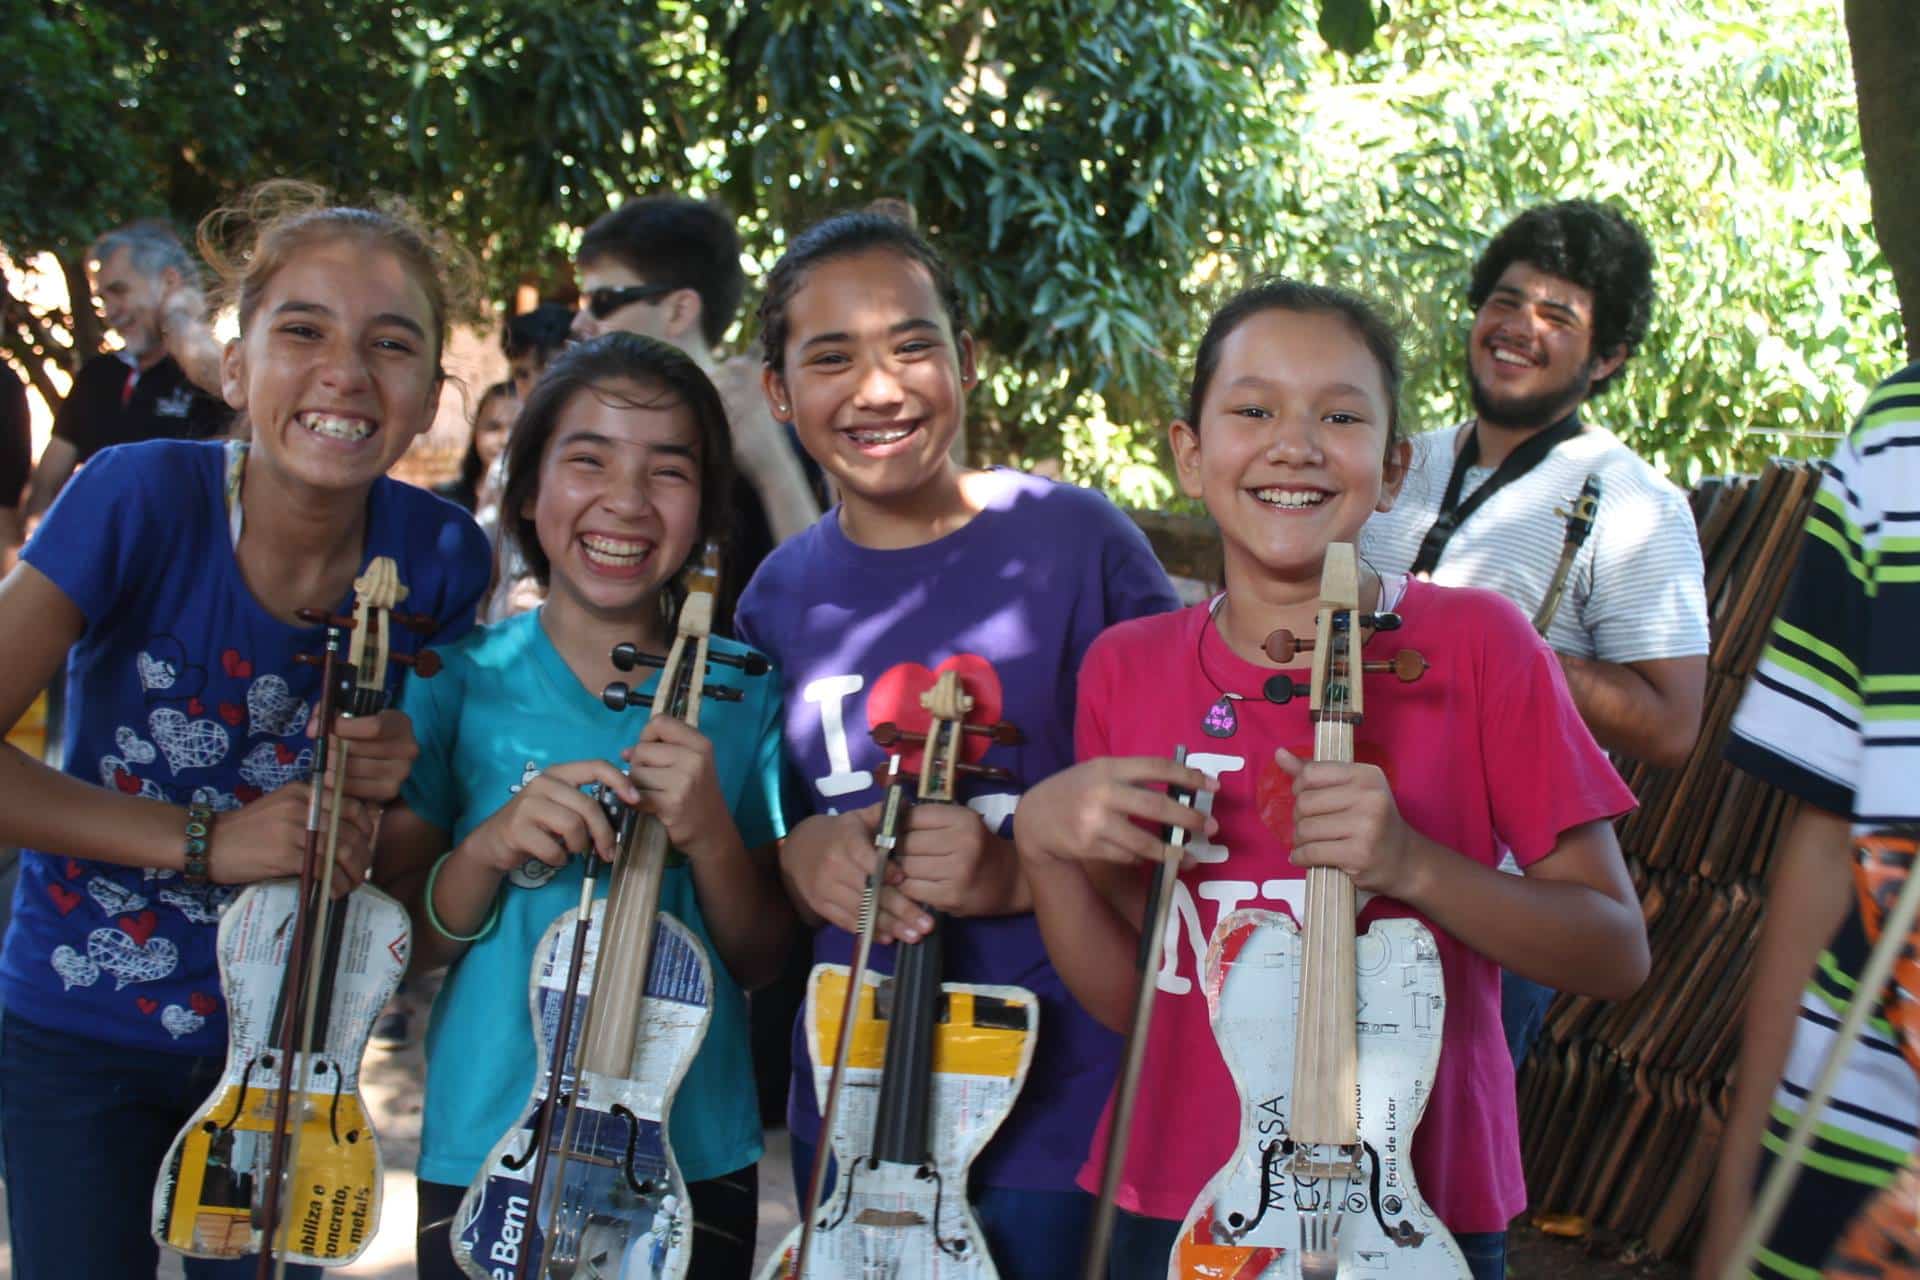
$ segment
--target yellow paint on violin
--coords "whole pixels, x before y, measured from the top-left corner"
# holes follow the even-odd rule
[[[324,1261],[348,1261],[362,1251],[372,1234],[377,1204],[378,1154],[358,1095],[307,1093],[302,1100],[302,1153],[298,1179],[288,1179],[282,1217],[285,1242],[299,1255]],[[252,1200],[256,1170],[263,1166],[272,1128],[272,1109],[250,1104],[230,1130],[204,1124],[186,1134],[165,1244],[196,1255],[234,1256],[252,1251]],[[212,1102],[208,1115],[232,1116],[240,1090],[231,1086]],[[336,1126],[343,1140],[332,1139]],[[255,1089],[255,1099],[268,1096]]]
[[[976,995],[965,990],[948,990],[948,1014],[935,1033],[933,1070],[938,1073],[1010,1078],[1018,1074],[1029,1031],[977,1024]],[[830,1060],[838,1036],[848,977],[845,967],[821,965],[814,970],[813,1008],[815,1012],[813,1033],[815,1061]],[[883,1067],[889,1023],[876,1015],[876,996],[879,978],[875,974],[861,994],[847,1063],[848,1069],[880,1071]],[[1012,1001],[1012,1007],[1024,1008],[1024,1002]]]

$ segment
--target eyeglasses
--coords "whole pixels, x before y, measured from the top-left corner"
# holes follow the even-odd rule
[[[629,286],[596,288],[586,295],[586,308],[596,319],[603,320],[630,304],[663,296],[674,291],[676,286],[657,284],[639,284]]]

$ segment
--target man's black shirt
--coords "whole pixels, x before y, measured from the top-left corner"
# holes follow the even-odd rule
[[[74,445],[80,463],[107,446],[161,438],[203,439],[224,435],[233,415],[228,405],[192,384],[171,355],[137,375],[119,355],[105,354],[84,363],[55,419],[53,435]]]

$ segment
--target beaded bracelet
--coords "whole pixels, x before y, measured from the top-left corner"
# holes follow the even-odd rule
[[[199,886],[210,883],[209,866],[209,839],[213,812],[208,804],[196,802],[188,805],[188,818],[184,831],[184,879],[187,884]]]
[[[439,918],[434,903],[435,886],[441,869],[453,852],[449,850],[436,860],[427,877],[424,892],[425,912],[433,928],[444,938],[452,942],[470,943],[485,937],[497,924],[501,911],[501,897],[497,893],[489,913],[473,933],[464,935],[449,930]]]

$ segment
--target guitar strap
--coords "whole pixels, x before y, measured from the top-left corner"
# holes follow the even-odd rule
[[[1534,469],[1555,447],[1579,434],[1583,428],[1577,408],[1555,423],[1533,434],[1510,453],[1489,478],[1462,502],[1460,495],[1466,473],[1479,462],[1478,436],[1472,423],[1463,428],[1467,438],[1457,452],[1438,515],[1426,534],[1409,572],[1423,578],[1434,570],[1454,532],[1495,493]]]

